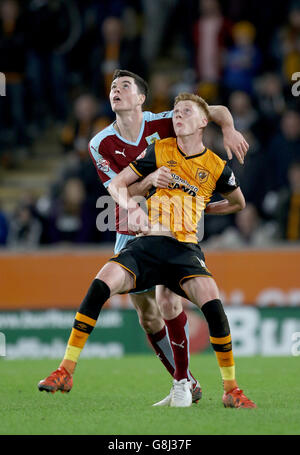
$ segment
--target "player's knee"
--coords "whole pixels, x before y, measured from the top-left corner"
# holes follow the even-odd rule
[[[123,268],[117,264],[112,263],[108,261],[102,268],[97,275],[96,278],[105,282],[111,291],[111,296],[115,295],[115,294],[123,292],[127,292],[132,289],[134,285],[134,281],[132,275]]]
[[[139,318],[139,322],[141,326],[147,334],[148,333],[152,333],[153,331],[153,321],[146,318],[140,317]]]
[[[162,316],[165,319],[173,319],[177,317],[182,311],[182,305],[180,301],[173,301],[163,300],[158,303],[159,305]]]
[[[182,305],[180,297],[170,292],[163,292],[157,295],[157,303],[158,305],[163,318],[166,319],[172,319],[178,316],[182,311]]]
[[[161,316],[157,314],[153,315],[149,314],[145,314],[139,313],[139,323],[146,333],[151,334],[156,333],[160,330],[161,330],[163,326],[163,322]]]

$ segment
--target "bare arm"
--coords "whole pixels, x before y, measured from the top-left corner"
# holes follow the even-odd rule
[[[128,210],[128,231],[135,234],[141,232],[146,233],[149,229],[149,222],[148,217],[135,200],[131,196],[127,188],[139,179],[138,175],[128,166],[120,172],[117,176],[113,178],[108,186],[108,190],[110,194],[114,200],[118,205],[124,209]]]
[[[232,159],[232,153],[234,154],[240,163],[240,164],[244,164],[244,159],[247,153],[249,146],[247,142],[244,138],[242,134],[235,129],[233,119],[231,114],[229,110],[224,106],[208,106],[210,116],[210,120],[211,120],[220,126],[222,130],[223,136],[224,147],[227,153],[228,159]]]
[[[205,211],[206,214],[219,215],[225,215],[235,213],[245,208],[246,204],[243,194],[240,188],[236,188],[235,190],[231,192],[226,194],[221,194],[225,199],[217,202],[209,203],[206,208]]]
[[[127,210],[129,208],[138,207],[138,204],[134,202],[128,190],[128,186],[129,186],[139,179],[138,175],[128,166],[122,170],[119,174],[112,179],[108,186],[108,191],[116,203],[121,207]]]
[[[129,193],[131,197],[141,195],[139,196],[144,196],[149,192],[152,187],[151,178],[149,174],[148,176],[141,180],[130,185],[128,188]]]
[[[162,166],[147,176],[142,180],[134,183],[130,185],[128,189],[130,196],[134,196],[138,195],[145,196],[152,187],[163,188],[167,188],[172,178],[171,172],[169,168]]]

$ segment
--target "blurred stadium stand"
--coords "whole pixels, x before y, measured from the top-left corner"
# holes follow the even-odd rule
[[[230,108],[237,128],[244,134],[250,144],[247,160],[243,169],[233,160],[232,165],[239,178],[248,202],[253,205],[253,230],[260,229],[272,243],[288,240],[296,242],[300,239],[298,191],[290,181],[290,165],[295,170],[300,159],[300,128],[299,97],[292,95],[292,75],[300,71],[300,1],[283,2],[266,0],[262,8],[259,0],[252,0],[246,3],[239,0],[190,0],[183,2],[175,0],[104,0],[100,1],[60,0],[0,0],[0,71],[6,76],[6,96],[0,97],[0,241],[3,248],[30,247],[66,242],[79,244],[113,242],[114,234],[96,232],[95,226],[68,236],[55,227],[58,216],[68,215],[68,203],[61,203],[67,179],[78,179],[77,184],[77,210],[72,224],[78,226],[84,222],[90,225],[97,214],[95,202],[101,194],[106,194],[88,157],[87,145],[90,138],[113,120],[107,97],[112,74],[116,67],[126,68],[140,74],[149,80],[151,92],[147,108],[156,111],[171,109],[174,96],[182,89],[197,92],[212,104],[222,103]],[[241,223],[234,217],[211,217],[206,220],[205,239],[207,246],[228,246],[228,233],[235,231],[242,240],[241,245],[258,246],[255,239],[263,237],[241,232]],[[206,133],[206,144],[225,158],[220,130],[211,124]],[[32,226],[38,223],[41,229],[33,229],[36,236],[29,234]],[[51,234],[47,227],[51,219],[54,227]]]
[[[96,229],[97,197],[108,194],[100,182],[86,149],[89,139],[114,120],[107,98],[114,68],[128,69],[149,80],[151,93],[146,108],[155,112],[171,109],[174,97],[181,91],[191,91],[199,94],[211,104],[225,104],[231,111],[237,128],[251,145],[243,168],[235,159],[230,164],[239,179],[248,204],[247,208],[236,216],[205,217],[205,234],[203,245],[207,260],[220,286],[222,298],[229,312],[236,352],[242,355],[290,355],[292,334],[300,333],[300,86],[300,0],[144,0],[0,0],[0,85],[4,74],[6,85],[0,87],[0,327],[6,335],[8,357],[61,356],[73,317],[73,311],[78,305],[95,273],[111,254],[115,233]],[[114,296],[100,322],[107,329],[107,344],[101,333],[98,347],[92,343],[87,355],[117,355],[121,352],[132,352],[126,343],[133,339],[137,322],[127,296]],[[208,344],[208,336],[199,314],[186,303],[189,317],[192,353],[204,350]],[[226,159],[220,129],[210,123],[205,132],[205,144]],[[110,342],[121,338],[115,354],[110,349]]]
[[[239,178],[249,206],[243,213],[236,216],[205,218],[204,247],[210,249],[299,245],[300,235],[299,168],[300,164],[300,95],[292,91],[294,74],[300,71],[300,0],[283,2],[267,0],[262,4],[257,0],[187,0],[183,2],[176,0],[65,0],[0,0],[0,71],[6,77],[6,96],[0,96],[0,244],[4,252],[50,246],[106,246],[114,241],[114,233],[97,231],[95,224],[97,215],[96,202],[99,196],[107,193],[98,179],[87,149],[89,139],[113,120],[107,97],[113,70],[122,67],[138,73],[149,81],[151,92],[146,108],[157,112],[172,108],[172,100],[181,89],[196,92],[212,104],[226,104],[231,111],[237,128],[245,135],[250,147],[244,168],[234,160],[230,163]],[[213,124],[207,128],[205,139],[208,146],[225,158],[220,130]]]

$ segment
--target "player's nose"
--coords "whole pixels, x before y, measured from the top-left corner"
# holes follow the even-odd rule
[[[182,113],[180,111],[176,111],[175,116],[175,118],[182,118]]]

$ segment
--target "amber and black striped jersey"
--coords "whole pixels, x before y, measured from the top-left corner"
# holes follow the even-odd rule
[[[179,149],[176,138],[171,138],[159,140],[147,147],[144,157],[129,164],[132,170],[140,177],[145,177],[160,167],[165,166],[171,170],[172,181],[167,189],[158,188],[147,200],[147,204],[149,220],[152,225],[159,223],[172,232],[177,240],[185,242],[197,243],[197,225],[207,204],[215,191],[222,194],[230,193],[240,185],[229,166],[218,155],[206,148],[200,153],[193,155],[187,155]]]

